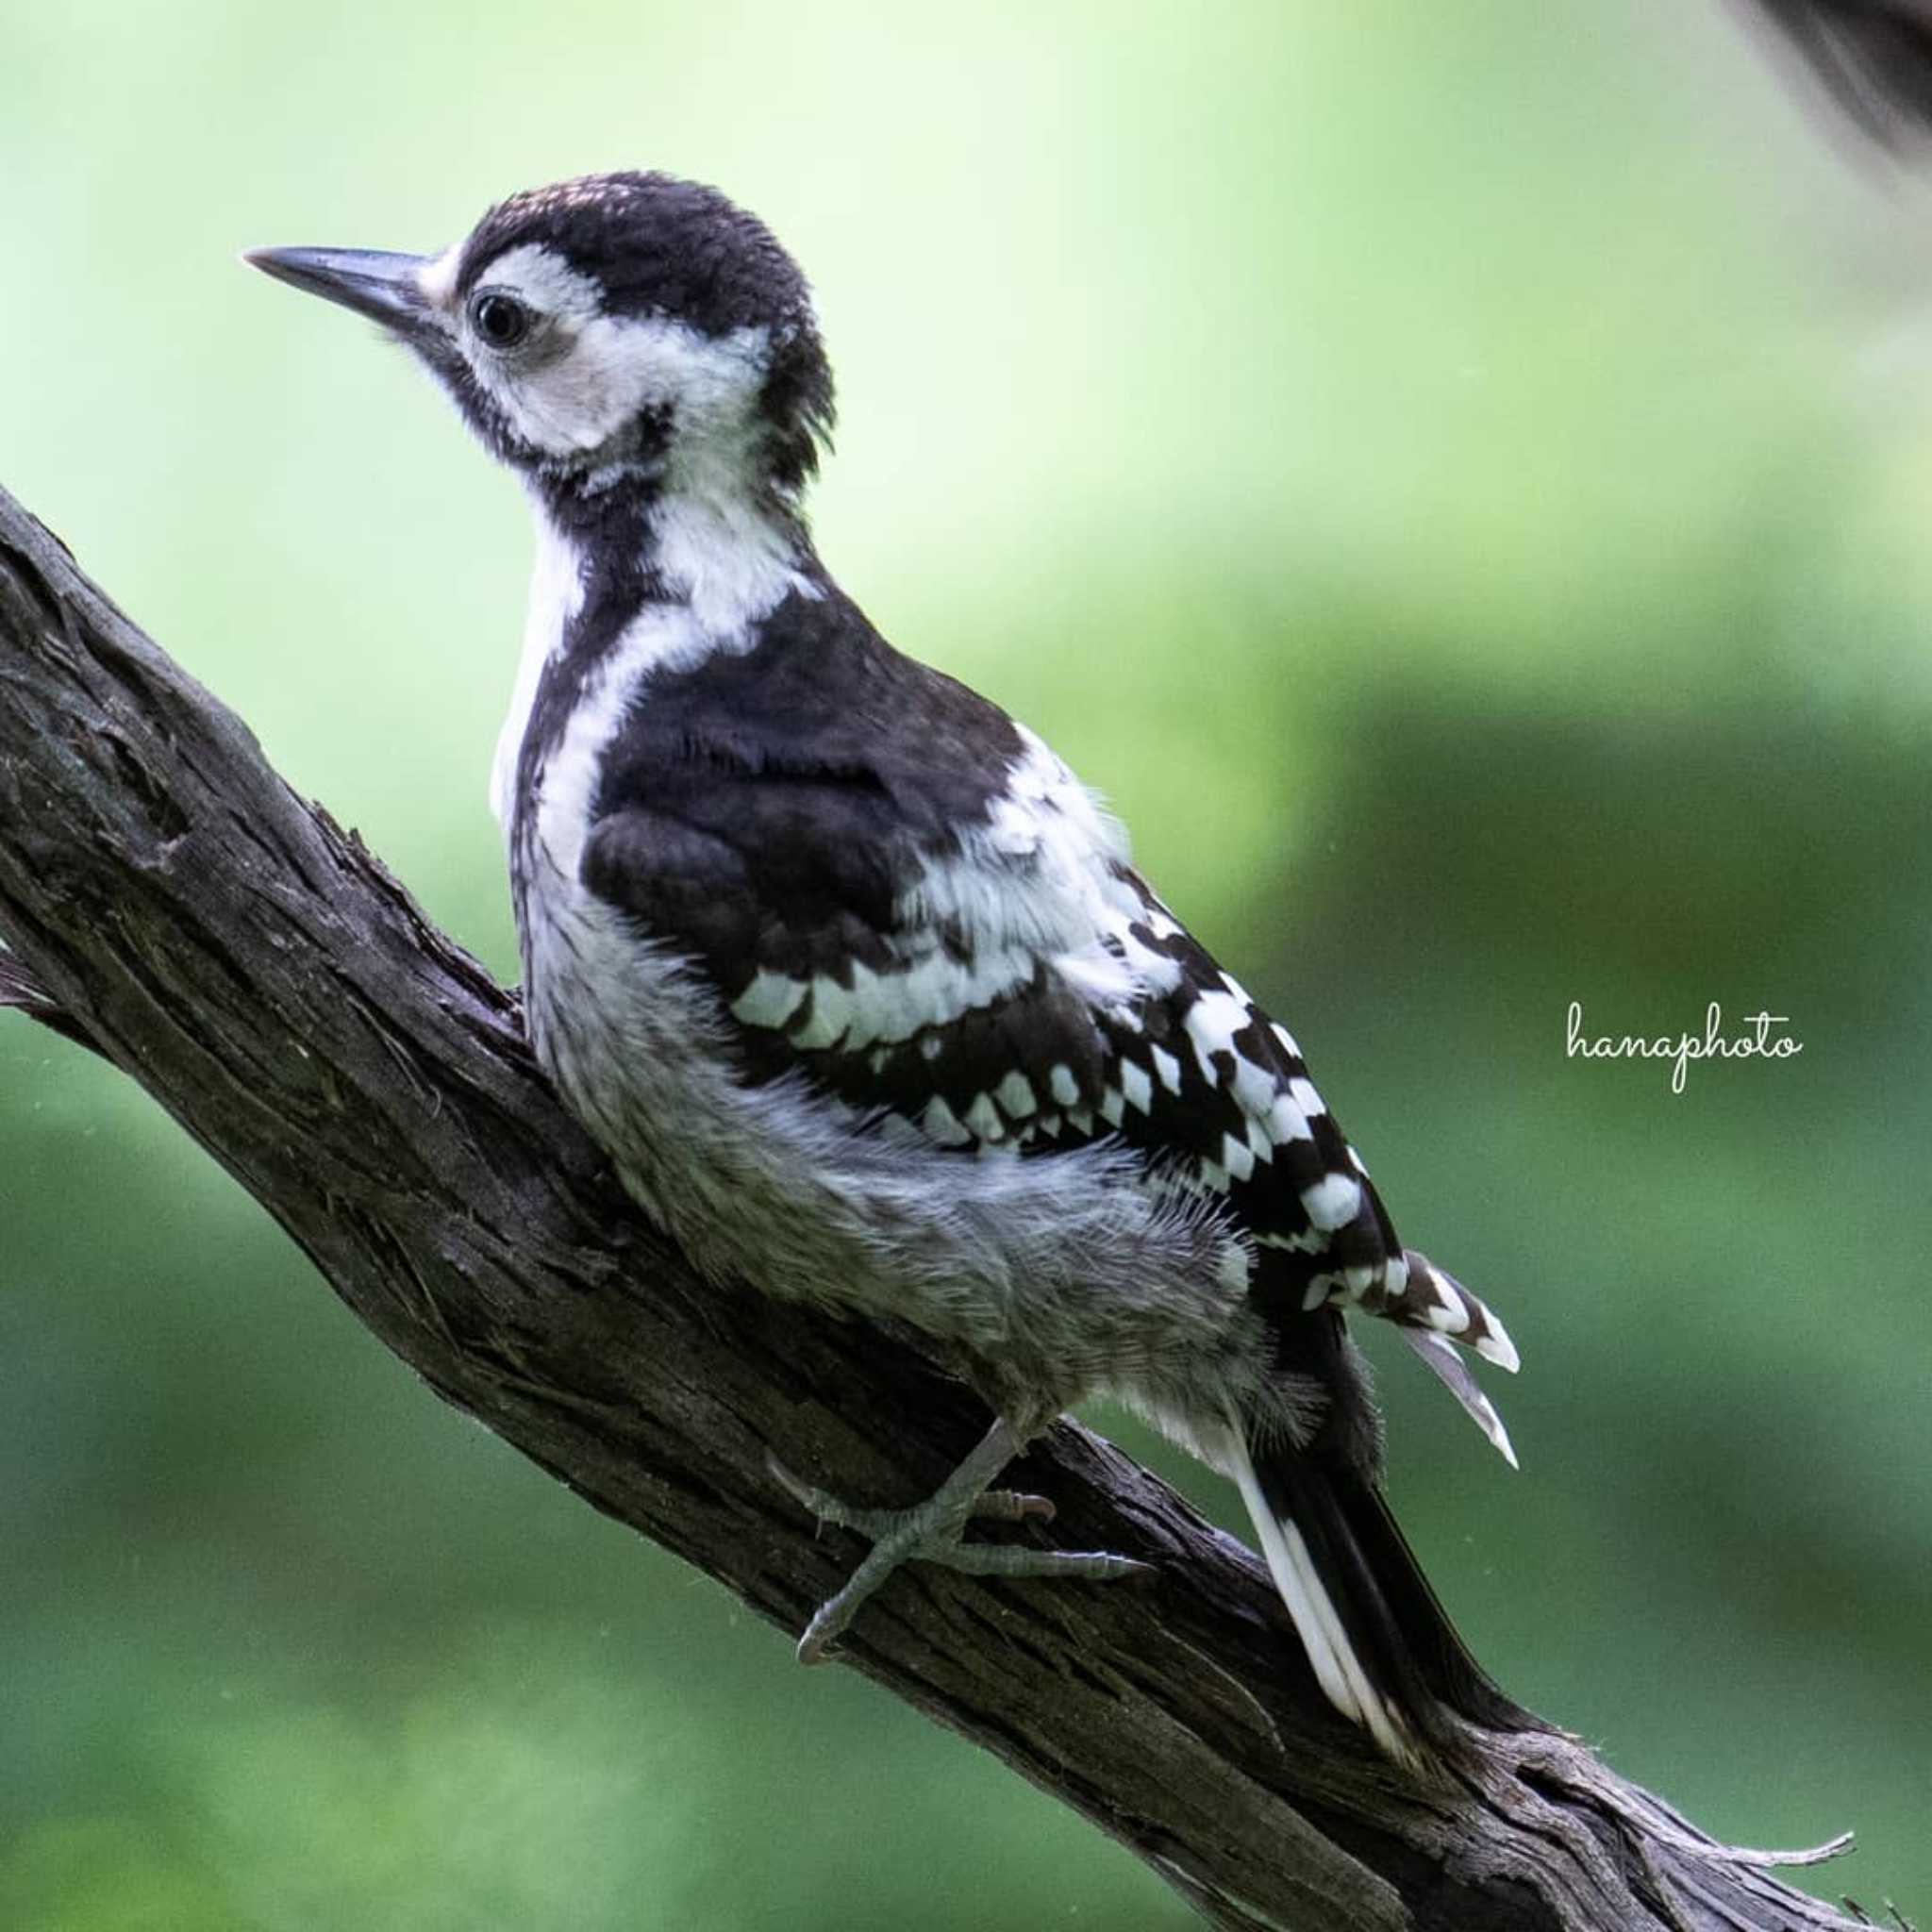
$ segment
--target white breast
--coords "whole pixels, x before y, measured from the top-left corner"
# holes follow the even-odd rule
[[[575,550],[539,508],[535,518],[537,541],[522,650],[510,705],[500,732],[492,764],[490,796],[493,812],[508,838],[510,834],[517,764],[545,666],[558,655],[568,625],[582,608],[584,593],[580,561]]]

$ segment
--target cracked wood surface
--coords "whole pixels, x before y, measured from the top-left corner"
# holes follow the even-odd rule
[[[514,998],[430,924],[365,848],[276,776],[243,724],[177,668],[83,576],[59,542],[0,491],[0,1002],[93,1047],[138,1081],[275,1216],[358,1318],[431,1385],[598,1508],[682,1555],[790,1632],[841,1582],[863,1545],[815,1528],[766,1472],[766,1455],[854,1499],[902,1502],[928,1492],[983,1429],[984,1410],[899,1339],[742,1293],[709,1291],[627,1204],[526,1053]],[[1094,1589],[905,1572],[869,1607],[840,1653],[852,1666],[976,1743],[1131,1847],[1218,1926],[1300,1932],[1802,1928],[1848,1923],[1624,1782],[1563,1732],[1471,1736],[1460,1764],[1422,1784],[1389,1765],[1320,1696],[1258,1559],[1106,1442],[1069,1421],[1028,1453],[1015,1479],[1058,1505],[1056,1546],[1121,1549],[1159,1566],[1152,1583]]]

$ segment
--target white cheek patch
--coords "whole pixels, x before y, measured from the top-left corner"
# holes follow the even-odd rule
[[[702,448],[729,463],[744,451],[768,364],[769,334],[763,329],[741,329],[723,339],[709,339],[682,322],[599,315],[583,325],[566,354],[511,383],[511,415],[537,446],[556,455],[588,454],[601,448],[649,407],[667,407],[674,412],[679,447],[694,453]]]
[[[464,326],[464,341],[475,376],[523,441],[549,457],[587,456],[602,448],[649,407],[668,407],[675,412],[681,445],[708,445],[728,461],[746,446],[753,410],[769,365],[769,331],[746,328],[715,340],[682,323],[661,318],[605,314],[600,285],[550,247],[527,242],[495,258],[475,278],[475,287],[499,289],[522,301],[539,316],[552,353],[500,358]],[[434,283],[445,302],[453,295],[454,263],[444,256],[425,272],[425,294]]]

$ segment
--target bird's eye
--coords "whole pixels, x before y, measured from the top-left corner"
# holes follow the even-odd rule
[[[520,301],[499,291],[486,291],[475,297],[471,304],[470,319],[478,336],[491,347],[499,350],[512,348],[527,335],[533,319],[530,309]]]

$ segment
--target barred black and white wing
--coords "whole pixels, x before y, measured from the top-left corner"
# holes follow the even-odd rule
[[[1256,1249],[1253,1295],[1274,1324],[1332,1303],[1399,1323],[1507,1457],[1509,1440],[1449,1341],[1513,1370],[1517,1355],[1494,1315],[1443,1271],[1401,1245],[1363,1166],[1311,1080],[1297,1043],[1192,939],[1130,867],[1124,834],[1045,744],[965,688],[888,650],[851,609],[808,605],[757,651],[657,682],[608,763],[583,865],[586,885],[701,963],[730,1018],[747,1078],[795,1073],[891,1130],[914,1130],[937,1152],[1041,1158],[1113,1135],[1144,1155],[1150,1169],[1220,1197]]]

